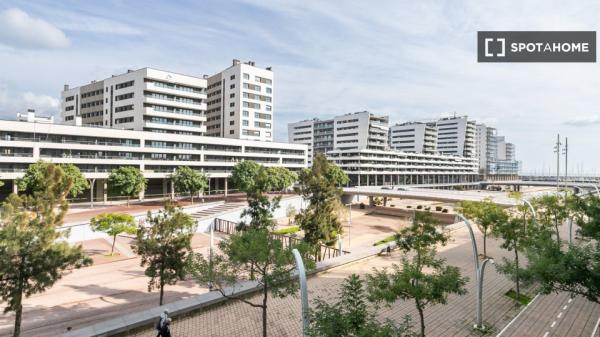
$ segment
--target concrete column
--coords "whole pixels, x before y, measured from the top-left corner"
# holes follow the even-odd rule
[[[227,197],[228,193],[228,178],[224,178],[224,196]]]
[[[97,179],[96,182],[95,191],[96,195],[95,199],[98,200],[102,200],[104,204],[105,203],[107,202],[107,180],[105,179]]]
[[[12,193],[17,194],[18,194],[18,189],[17,180],[15,179],[13,179],[12,184]]]
[[[168,193],[168,180],[167,178],[163,178],[162,191],[163,196],[166,196]]]
[[[369,180],[369,174],[367,174],[366,177],[366,183],[368,187],[370,183]]]
[[[170,195],[171,199],[174,199],[175,197],[174,183],[173,180],[170,180]]]
[[[144,200],[145,192],[143,189],[141,192],[140,190],[138,197],[139,201],[143,201]]]
[[[369,196],[368,198],[369,202],[369,206],[374,206],[374,198],[373,196]]]
[[[361,187],[359,186],[361,186],[360,174],[358,174],[357,177],[357,186]]]
[[[383,200],[383,206],[387,206],[387,197],[384,197]]]

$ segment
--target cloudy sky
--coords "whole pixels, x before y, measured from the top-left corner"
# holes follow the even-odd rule
[[[276,78],[275,99],[276,140],[286,140],[286,123],[311,117],[325,118],[338,114],[365,110],[390,116],[390,121],[427,120],[454,113],[463,114],[495,127],[517,146],[517,155],[527,171],[547,171],[556,164],[552,146],[557,134],[569,136],[571,170],[600,173],[600,64],[496,64],[476,62],[476,33],[480,30],[599,30],[600,1],[588,1],[376,1],[275,0],[239,1],[213,0],[197,1],[109,1],[24,1],[2,0],[0,4],[0,118],[14,118],[15,113],[31,107],[46,114],[58,114],[60,91],[65,83],[75,86],[133,69],[149,66],[194,75],[212,74],[229,66],[232,59],[253,60],[261,67],[273,66]]]

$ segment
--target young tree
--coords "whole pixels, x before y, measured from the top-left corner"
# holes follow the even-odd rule
[[[575,202],[569,204],[570,210],[577,220],[577,224],[581,227],[581,234],[584,239],[590,239],[579,243],[569,244],[565,250],[564,244],[554,241],[549,231],[537,231],[528,244],[526,252],[528,261],[528,267],[527,271],[531,278],[540,285],[541,292],[545,294],[563,291],[582,296],[593,302],[600,303],[600,252],[600,198],[592,196],[585,198],[575,198]]]
[[[413,252],[412,258],[402,257],[402,266],[394,264],[390,273],[387,269],[379,270],[375,269],[374,275],[368,275],[368,290],[370,299],[377,303],[381,302],[392,303],[398,299],[407,300],[414,300],[420,319],[420,336],[425,337],[424,309],[431,304],[446,304],[449,293],[461,295],[466,293],[465,286],[469,278],[461,276],[459,268],[445,265],[445,260],[436,258],[436,248],[438,244],[445,245],[448,239],[446,235],[437,231],[435,225],[435,221],[430,213],[416,213],[412,226],[404,229],[397,235],[396,240],[399,247],[406,252]]]
[[[48,166],[53,165],[57,169],[63,170],[62,181],[63,188],[66,188],[69,180],[70,191],[68,195],[75,197],[81,194],[86,189],[89,187],[89,182],[80,171],[78,167],[72,164],[64,164],[56,165],[42,161],[39,161],[30,165],[22,178],[17,179],[16,183],[19,191],[25,192],[30,195],[44,190],[48,180],[45,174]]]
[[[487,258],[487,235],[496,227],[508,221],[509,216],[504,208],[494,203],[490,198],[487,198],[483,201],[462,201],[458,210],[459,213],[461,213],[468,218],[473,219],[480,229],[483,234],[483,257]]]
[[[533,229],[531,223],[523,216],[511,217],[508,221],[496,225],[493,230],[494,235],[504,240],[500,247],[514,252],[514,258],[511,262],[508,258],[502,258],[503,262],[497,264],[497,269],[501,272],[508,275],[514,280],[517,300],[519,302],[521,298],[520,286],[522,281],[528,281],[526,268],[520,267],[519,253],[525,249],[527,243],[531,238],[531,234]]]
[[[304,241],[316,247],[319,243],[330,244],[334,243],[338,234],[342,232],[342,227],[338,217],[339,199],[342,192],[340,186],[346,183],[348,178],[335,164],[330,163],[324,155],[319,153],[315,156],[311,169],[302,170],[299,176],[299,182],[300,186],[299,191],[302,196],[310,202],[308,206],[303,212],[296,215],[296,222],[305,232]]]
[[[42,185],[42,189],[36,191],[31,195],[18,196],[12,193],[2,205],[2,214],[0,220],[0,296],[7,304],[4,312],[12,311],[16,313],[13,336],[20,336],[23,304],[23,298],[42,292],[54,285],[57,280],[61,278],[63,271],[73,268],[78,268],[90,264],[91,260],[85,256],[81,246],[70,246],[63,238],[69,233],[64,231],[58,231],[56,227],[61,225],[68,208],[66,197],[72,184],[72,179],[64,177],[63,170],[54,165],[48,164],[43,171],[46,180]]]
[[[258,170],[260,169],[261,165],[260,165],[254,161],[249,160],[245,160],[238,163],[233,167],[231,177],[231,181],[234,187],[243,192],[246,193],[254,189],[255,179]]]
[[[138,168],[130,166],[123,166],[112,171],[108,178],[108,185],[111,192],[121,196],[127,196],[127,205],[129,208],[129,203],[130,197],[135,197],[146,188],[146,179],[144,178],[142,173]]]
[[[117,235],[123,233],[134,234],[138,231],[134,217],[125,213],[104,213],[93,217],[90,221],[90,226],[93,231],[102,231],[113,237],[110,255],[113,255]]]
[[[186,192],[190,194],[192,205],[194,200],[194,195],[208,188],[208,179],[203,173],[199,173],[188,166],[178,167],[171,177],[173,181],[176,192]]]
[[[292,252],[292,248],[297,248],[305,257],[307,249],[304,245],[294,246],[284,246],[282,242],[272,236],[269,229],[262,227],[252,227],[236,233],[219,243],[221,254],[215,255],[212,260],[207,259],[199,253],[195,255],[189,271],[200,284],[210,284],[226,298],[238,300],[251,306],[262,310],[262,325],[263,337],[267,336],[268,295],[283,297],[296,293],[298,288],[297,278],[290,273],[295,267],[295,262]],[[246,280],[255,280],[261,289],[262,299],[258,302],[251,301],[245,295],[236,293],[235,285]],[[306,268],[312,268],[314,264],[309,260],[305,260]]]
[[[360,336],[365,337],[369,336],[374,337],[413,337],[417,335],[412,330],[412,326],[409,315],[402,324],[398,325],[388,319],[384,323],[380,323],[377,319],[374,313],[369,312],[365,291],[363,286],[363,282],[357,274],[353,274],[345,279],[338,294],[338,300],[334,302],[317,299],[315,302],[315,309],[310,311],[310,336],[317,337]]]
[[[153,215],[149,211],[146,220],[147,225],[139,225],[137,232],[137,242],[131,247],[141,258],[141,266],[146,266],[145,275],[149,277],[148,291],[158,288],[160,292],[159,304],[163,305],[164,285],[174,285],[179,280],[184,280],[188,258],[193,253],[191,245],[192,237],[195,231],[195,223],[191,216],[183,212],[168,200],[164,209]]]
[[[267,169],[270,176],[272,180],[272,188],[276,191],[283,191],[291,186],[298,178],[297,174],[284,167],[269,167]]]
[[[292,218],[294,218],[297,213],[297,212],[296,208],[293,205],[289,204],[286,210],[286,217],[288,217],[288,223],[290,226]]]
[[[545,195],[532,199],[531,202],[535,208],[537,213],[536,220],[537,218],[537,223],[543,227],[538,229],[544,229],[553,228],[556,240],[560,245],[560,228],[559,228],[568,217],[567,209],[564,200],[564,198],[557,195]]]

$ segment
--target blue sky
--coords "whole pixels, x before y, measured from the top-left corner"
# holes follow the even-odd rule
[[[599,30],[600,3],[596,1],[461,1],[290,1],[272,0],[250,1],[21,1],[4,0],[0,4],[0,118],[10,118],[30,106],[46,114],[58,113],[60,91],[65,83],[75,86],[122,72],[148,66],[194,75],[211,74],[228,67],[232,59],[253,60],[261,67],[273,66],[276,78],[275,97],[276,140],[285,140],[287,122],[313,117],[325,118],[338,114],[364,110],[389,115],[392,122],[437,118],[455,112],[494,126],[517,146],[517,155],[527,171],[546,171],[555,164],[551,146],[558,132],[569,137],[571,170],[600,171],[598,134],[600,130],[600,64],[480,64],[476,63],[476,34],[478,30]]]

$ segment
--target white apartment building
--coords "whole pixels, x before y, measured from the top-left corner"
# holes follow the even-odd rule
[[[390,148],[400,151],[415,153],[436,154],[437,152],[437,128],[433,125],[421,122],[405,122],[407,123],[398,124],[391,126],[389,132],[389,140]]]
[[[478,160],[474,158],[401,152],[393,150],[372,150],[368,149],[356,150],[344,150],[336,149],[327,153],[328,159],[341,167],[350,179],[349,186],[409,185],[414,184],[459,184],[474,183],[478,181]]]
[[[137,70],[130,70],[126,73],[74,88],[70,88],[66,84],[61,95],[61,122],[73,125],[101,126],[120,129],[186,135],[203,135],[206,131],[206,121],[205,112],[207,108],[206,79],[149,68],[144,68]]]
[[[0,195],[5,196],[15,188],[14,180],[22,176],[29,165],[40,160],[56,163],[69,163],[77,165],[93,187],[84,193],[83,198],[94,196],[94,200],[107,201],[107,178],[112,170],[122,166],[133,166],[139,168],[148,180],[147,188],[141,196],[165,196],[170,194],[173,190],[169,180],[170,175],[177,167],[186,166],[205,173],[210,178],[210,191],[222,191],[228,188],[228,180],[232,167],[239,161],[252,160],[267,166],[285,167],[294,171],[307,167],[308,150],[306,145],[217,138],[192,135],[176,135],[149,131],[117,130],[106,127],[79,126],[58,124],[0,120],[0,179],[6,183],[0,190]]]
[[[476,126],[475,121],[471,120],[466,116],[454,116],[440,119],[435,123],[438,130],[437,143],[437,149],[440,154],[470,157],[476,157],[476,146],[475,142],[476,130]]]
[[[244,63],[234,59],[232,66],[218,73],[207,78],[208,83],[207,128],[206,136],[266,141],[273,141],[273,129],[274,117],[273,110],[274,102],[273,98],[274,82],[273,72],[270,66],[265,69],[257,68],[252,61]]]
[[[302,121],[288,124],[288,141],[292,143],[305,144],[309,146],[309,166],[315,153],[326,153],[334,149],[352,150],[365,149],[378,149],[383,150],[387,148],[388,120],[388,116],[378,116],[365,111],[333,117],[333,119],[323,120],[315,119]]]
[[[488,127],[484,124],[477,124],[476,129],[476,155],[479,159],[479,163],[480,173],[485,174],[496,174],[497,168],[496,169],[497,157],[497,130],[492,127]]]

